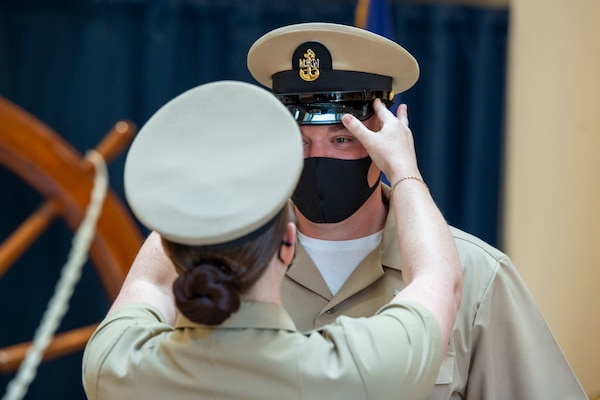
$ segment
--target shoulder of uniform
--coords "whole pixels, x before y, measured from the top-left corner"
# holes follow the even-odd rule
[[[469,252],[474,253],[480,253],[488,256],[499,262],[504,259],[508,259],[508,257],[505,253],[477,237],[450,225],[451,232],[455,240],[459,253]]]

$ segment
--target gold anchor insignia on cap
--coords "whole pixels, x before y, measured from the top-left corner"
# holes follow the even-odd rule
[[[308,48],[305,54],[304,52],[304,59],[299,59],[299,76],[305,81],[313,81],[319,78],[320,73],[319,68],[319,60],[316,56],[314,51]]]

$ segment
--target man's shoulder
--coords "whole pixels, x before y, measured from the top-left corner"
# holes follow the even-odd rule
[[[459,253],[468,252],[481,253],[481,255],[490,257],[499,262],[500,261],[508,257],[505,253],[477,237],[464,231],[452,226],[450,226],[451,233],[456,243]]]
[[[490,293],[489,289],[495,287],[495,281],[505,281],[504,287],[514,288],[522,284],[515,267],[509,257],[503,252],[477,237],[454,227],[450,227],[459,255],[463,272],[463,296],[461,310],[467,318],[467,322],[471,321],[473,317],[469,312],[477,309],[485,296]],[[468,305],[473,306],[471,309]]]

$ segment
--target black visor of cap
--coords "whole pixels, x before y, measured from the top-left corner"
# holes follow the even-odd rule
[[[342,115],[349,113],[362,120],[368,119],[373,113],[372,101],[376,98],[381,98],[387,106],[391,106],[394,94],[392,90],[392,77],[356,71],[333,70],[330,52],[325,46],[317,42],[305,42],[297,48],[292,58],[292,70],[282,71],[273,75],[273,92],[287,107],[300,125],[321,124],[333,124],[340,123]]]
[[[327,102],[303,103],[284,103],[293,116],[300,125],[332,124],[341,123],[341,119],[344,114],[351,114],[362,121],[371,117],[374,113],[371,99],[366,101]],[[383,101],[389,108],[392,103],[388,100]]]

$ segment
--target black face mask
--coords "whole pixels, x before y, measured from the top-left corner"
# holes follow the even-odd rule
[[[335,223],[345,220],[357,211],[366,201],[377,188],[379,181],[371,188],[368,183],[368,172],[372,161],[370,157],[356,160],[347,160],[318,157],[305,159],[302,174],[297,187],[292,197],[294,204],[306,218],[315,223]]]

